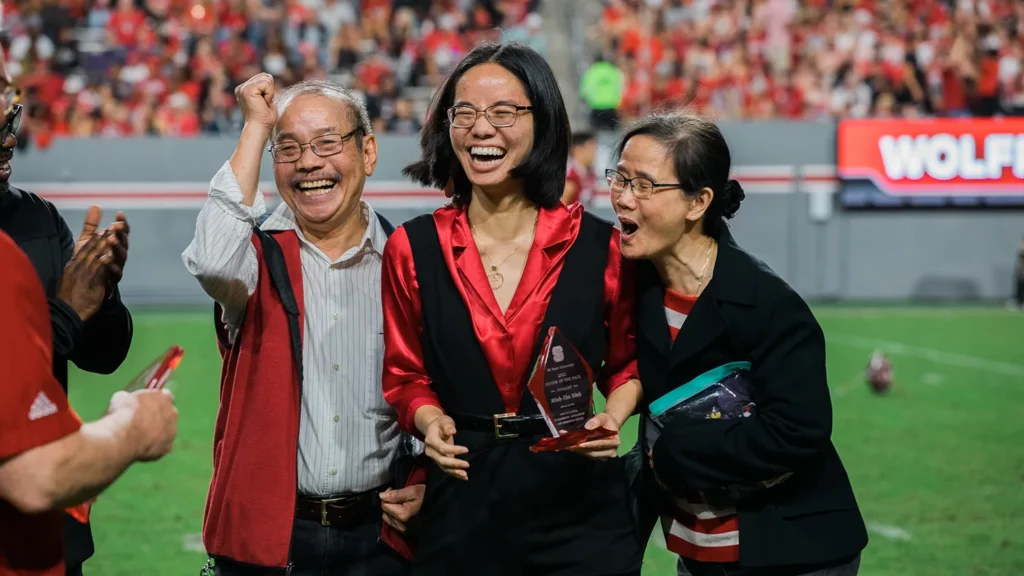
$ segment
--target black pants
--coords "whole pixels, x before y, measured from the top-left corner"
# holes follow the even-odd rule
[[[1019,278],[1017,282],[1016,295],[1016,301],[1019,306],[1024,306],[1024,278]]]
[[[381,520],[378,516],[375,521],[370,521],[350,529],[326,527],[317,522],[299,519],[295,520],[291,543],[293,568],[290,576],[406,576],[409,572],[408,562],[380,540]],[[215,562],[214,573],[218,576],[263,576],[271,572],[240,565],[225,559],[218,558]],[[282,574],[281,570],[273,574]]]
[[[846,559],[819,566],[792,566],[769,568],[742,568],[736,563],[720,564],[696,562],[679,558],[677,562],[677,576],[857,576],[859,569],[861,557],[859,553],[853,559]]]

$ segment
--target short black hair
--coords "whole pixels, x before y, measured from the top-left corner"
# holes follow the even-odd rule
[[[713,198],[703,217],[705,234],[715,235],[719,226],[727,219],[732,218],[738,210],[745,194],[738,182],[729,178],[731,167],[731,155],[727,142],[717,125],[712,121],[694,114],[680,112],[657,113],[637,121],[625,129],[616,146],[614,157],[619,160],[628,141],[637,136],[648,136],[662,143],[667,149],[673,161],[675,175],[685,194],[694,195],[706,187],[712,190]]]
[[[534,131],[532,149],[523,162],[510,171],[510,176],[524,181],[523,191],[528,199],[540,206],[550,208],[558,205],[564,189],[570,142],[570,123],[563,99],[553,71],[541,55],[523,43],[482,43],[467,54],[450,73],[436,92],[420,136],[421,158],[403,169],[403,174],[419,184],[444,189],[450,180],[454,183],[453,203],[458,206],[468,206],[472,187],[456,156],[450,140],[447,110],[454,102],[456,87],[462,76],[471,68],[486,63],[495,63],[506,69],[521,82],[532,107]]]
[[[584,145],[596,139],[595,135],[592,131],[584,130],[573,132],[571,139],[571,145],[573,148]]]

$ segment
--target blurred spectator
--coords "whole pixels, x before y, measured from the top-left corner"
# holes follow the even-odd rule
[[[615,112],[625,121],[661,108],[687,105],[720,119],[965,116],[1024,115],[1024,79],[1021,60],[1024,53],[1024,2],[1000,0],[605,0],[601,21],[589,30],[588,37],[624,74],[625,86]],[[583,98],[599,119],[610,116],[606,102],[594,103],[592,93],[583,89]]]
[[[1016,280],[1015,303],[1017,309],[1024,310],[1024,239],[1022,239],[1018,249],[1016,269]]]
[[[412,134],[418,131],[432,92],[452,65],[476,43],[492,40],[520,38],[543,51],[539,0],[10,0],[3,4],[4,48],[17,83],[24,87],[25,118],[18,142],[47,147],[55,137],[195,136],[202,133],[237,133],[241,123],[233,95],[234,87],[261,70],[271,73],[282,86],[310,77],[338,79],[366,97],[376,130]]]
[[[580,95],[590,109],[590,123],[595,129],[614,130],[618,127],[619,120],[618,109],[623,101],[623,93],[625,78],[621,69],[600,55],[582,76],[580,88]]]
[[[586,131],[577,131],[572,134],[571,149],[566,174],[566,183],[561,202],[570,205],[575,202],[579,202],[586,208],[590,208],[593,204],[598,182],[594,169],[597,153],[597,140],[593,132]]]

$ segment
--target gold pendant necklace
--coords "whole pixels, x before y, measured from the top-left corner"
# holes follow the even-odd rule
[[[490,271],[487,275],[488,282],[492,290],[498,290],[503,284],[504,278],[498,267],[505,263],[512,255],[516,253],[523,244],[527,238],[532,237],[532,229],[531,233],[523,237],[513,251],[511,252],[496,265],[492,263],[490,266]],[[475,227],[471,222],[471,231],[479,246],[479,239],[475,231]],[[487,249],[480,251],[482,260],[487,254]],[[536,224],[535,222],[534,229]]]
[[[696,292],[696,296],[699,297],[700,295],[706,269],[710,261],[710,255],[711,249],[714,245],[714,241],[710,240],[706,252],[706,259],[704,264],[702,267],[698,280],[698,286]]]
[[[490,286],[492,290],[496,290],[500,288],[503,284],[503,275],[498,271],[496,266],[492,265],[491,268],[491,273],[487,275]]]

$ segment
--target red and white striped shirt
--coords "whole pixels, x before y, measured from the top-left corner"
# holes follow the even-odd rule
[[[666,546],[672,552],[684,557],[703,562],[725,563],[739,561],[739,529],[738,518],[734,508],[714,508],[695,498],[674,498],[674,510],[662,515],[662,527],[665,532]],[[666,289],[664,301],[665,312],[671,338],[674,341],[696,301],[696,297],[685,296]]]

